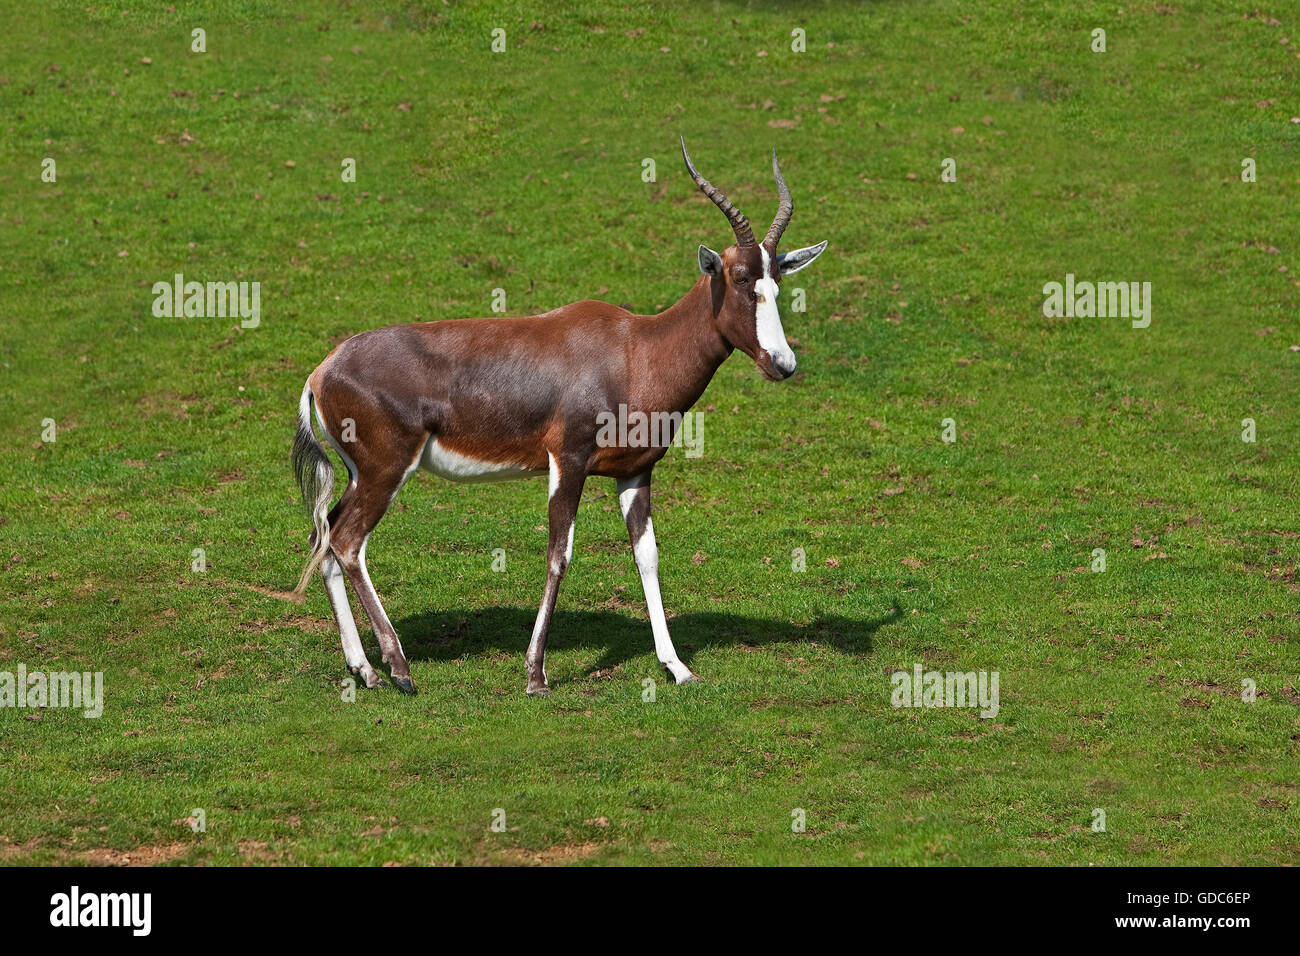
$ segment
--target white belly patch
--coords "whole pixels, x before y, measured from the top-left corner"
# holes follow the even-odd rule
[[[477,482],[516,479],[546,473],[533,471],[515,463],[502,463],[485,461],[469,457],[440,445],[436,438],[430,438],[423,449],[419,463],[420,467],[446,479],[459,482]]]

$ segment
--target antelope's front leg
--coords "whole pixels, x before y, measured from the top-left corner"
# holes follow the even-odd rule
[[[641,578],[654,638],[656,653],[660,662],[673,676],[678,685],[700,680],[679,658],[669,635],[658,580],[658,552],[651,518],[650,471],[636,477],[617,481],[619,501],[626,522],[633,549],[634,556]]]
[[[546,695],[550,693],[544,666],[546,641],[558,591],[572,555],[574,523],[586,475],[583,466],[575,462],[563,466],[551,454],[548,515],[549,525],[547,581],[526,657],[528,679],[526,692],[530,695]]]

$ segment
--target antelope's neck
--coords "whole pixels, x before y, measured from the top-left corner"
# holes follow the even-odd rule
[[[684,412],[690,408],[705,390],[717,370],[733,350],[715,326],[710,279],[702,275],[691,289],[676,303],[663,312],[648,318],[657,325],[658,333],[655,344],[656,354],[651,357],[650,365],[663,389],[663,397],[672,410]]]

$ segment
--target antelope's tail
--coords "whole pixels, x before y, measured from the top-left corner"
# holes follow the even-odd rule
[[[334,470],[321,445],[317,440],[312,425],[312,409],[314,398],[309,384],[305,384],[300,400],[297,426],[293,442],[291,459],[295,475],[304,503],[310,510],[314,528],[308,562],[293,593],[300,597],[304,595],[312,575],[330,551],[330,531],[328,514],[333,493]]]

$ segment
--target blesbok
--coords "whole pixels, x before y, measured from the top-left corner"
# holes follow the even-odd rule
[[[794,206],[773,151],[773,170],[780,197],[775,218],[763,242],[757,242],[746,217],[696,170],[681,140],[689,175],[730,221],[737,242],[720,253],[701,245],[697,256],[702,275],[680,301],[657,315],[637,315],[601,301],[585,300],[531,317],[494,317],[417,323],[363,332],[343,342],[311,373],[301,395],[292,459],[299,486],[314,518],[310,557],[296,590],[300,596],[319,566],[339,629],[347,665],[370,688],[382,683],[365,655],[344,587],[345,575],[361,599],[397,688],[414,694],[407,658],[369,578],[365,558],[368,538],[409,476],[420,466],[452,481],[477,481],[549,475],[548,574],[526,658],[528,694],[549,694],[544,665],[545,644],[558,590],[571,558],[575,516],[588,475],[613,477],[643,586],[658,659],[679,684],[699,679],[679,658],[670,639],[658,583],[658,555],[651,517],[650,478],[667,445],[612,447],[598,439],[599,422],[621,406],[647,414],[677,413],[676,422],[695,404],[724,360],[738,347],[774,382],[795,372],[796,360],[784,334],[776,302],[781,277],[810,265],[827,243],[778,254],[778,245]],[[313,431],[312,406],[318,423],[350,474],[349,485],[331,510],[334,471]]]

